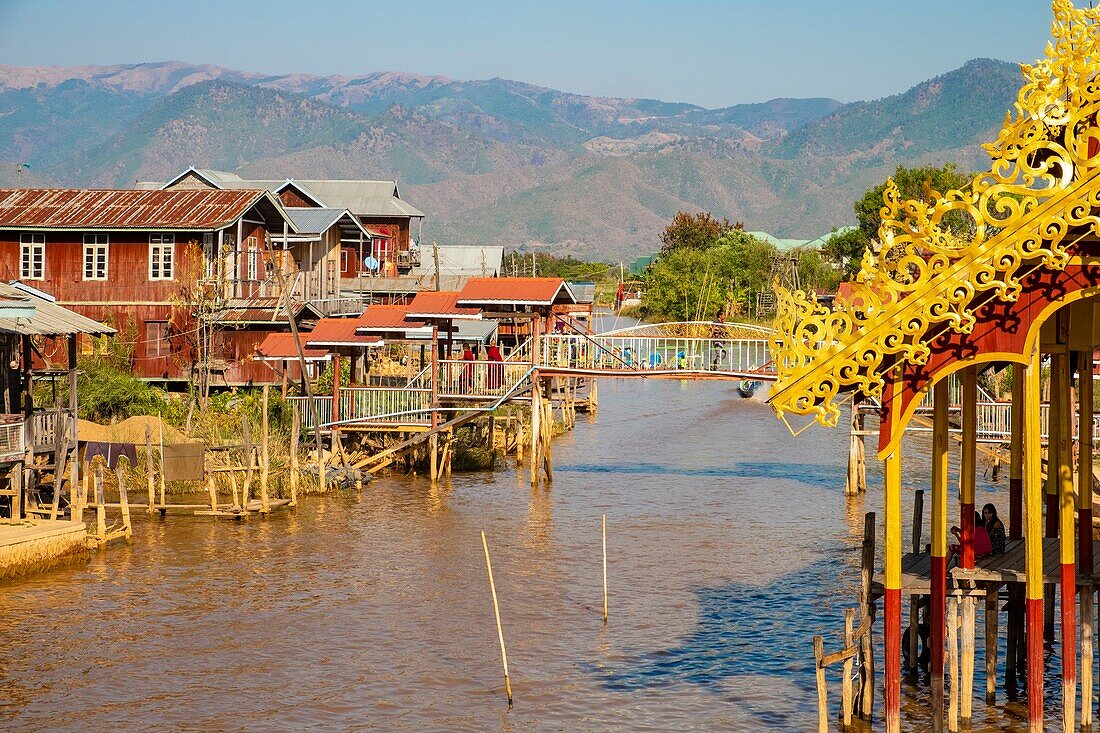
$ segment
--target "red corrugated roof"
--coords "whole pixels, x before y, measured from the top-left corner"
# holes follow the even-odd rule
[[[307,344],[312,348],[319,346],[381,346],[382,342],[377,335],[360,335],[356,333],[356,329],[360,324],[360,318],[345,318],[327,317],[319,320],[312,332],[304,335]]]
[[[392,331],[403,331],[414,328],[419,328],[425,326],[422,322],[407,320],[409,305],[385,305],[375,304],[367,307],[361,315],[356,319],[358,328],[373,332]]]
[[[551,305],[556,301],[563,290],[566,295],[566,302],[576,302],[563,278],[503,278],[475,277],[469,279],[459,295],[457,302],[462,305],[487,305],[500,304],[523,305]]]
[[[259,190],[106,190],[84,189],[0,189],[0,227],[43,227],[85,229],[148,229],[205,230],[221,228],[234,222],[267,193]]]
[[[451,319],[458,318],[463,319],[480,318],[480,310],[476,308],[464,308],[456,306],[460,293],[455,291],[422,291],[417,293],[407,308],[407,317],[421,319]]]
[[[295,345],[293,334],[289,333],[270,333],[257,348],[256,353],[259,358],[270,359],[298,359],[298,351]],[[299,337],[302,342],[304,355],[307,360],[320,359],[328,355],[327,350],[316,348],[306,348],[305,345],[308,334],[300,334]]]

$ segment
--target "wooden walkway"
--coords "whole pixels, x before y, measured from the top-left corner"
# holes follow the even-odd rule
[[[948,569],[948,582],[954,579],[956,587],[973,588],[975,583],[996,584],[1025,581],[1025,540],[1008,540],[1004,554],[990,556],[977,561],[972,571],[956,567]],[[926,594],[930,592],[931,556],[926,552],[904,554],[902,558],[902,592]],[[1060,583],[1059,538],[1043,538],[1043,574],[1045,583]],[[1100,543],[1094,541],[1094,567],[1091,575],[1077,573],[1077,585],[1100,585]],[[879,573],[875,578],[875,586],[880,586],[883,579]]]

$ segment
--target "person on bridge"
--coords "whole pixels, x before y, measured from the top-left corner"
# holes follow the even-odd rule
[[[474,377],[474,367],[475,357],[470,344],[464,344],[464,349],[461,359],[465,362],[463,366],[460,381],[460,392],[468,395],[473,385]]]
[[[496,389],[500,388],[503,382],[503,357],[496,341],[494,340],[490,342],[487,351],[487,357],[490,364],[488,368],[487,385],[490,389]]]

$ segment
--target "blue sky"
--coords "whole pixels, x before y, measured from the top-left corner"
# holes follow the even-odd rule
[[[0,64],[61,66],[177,60],[269,73],[359,74],[390,69],[464,79],[504,77],[585,94],[648,97],[713,107],[785,97],[825,96],[847,101],[888,96],[980,56],[1028,62],[1040,56],[1049,37],[1051,10],[1048,0],[816,0],[686,0],[682,2],[643,0],[559,0],[555,2],[465,2],[314,0],[130,0],[0,0]]]

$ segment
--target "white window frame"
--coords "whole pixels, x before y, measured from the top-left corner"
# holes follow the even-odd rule
[[[168,321],[146,321],[145,326],[146,354],[151,358],[164,358],[170,356],[172,351]],[[153,340],[150,332],[155,325],[156,329],[161,330],[160,338]]]
[[[20,235],[20,274],[22,280],[44,280],[45,260],[45,233],[25,233]]]
[[[216,247],[213,233],[208,232],[203,234],[203,241],[202,246],[204,262],[204,267],[205,279],[212,280],[216,277],[217,269],[217,259],[219,255],[216,251]]]
[[[149,281],[170,281],[174,279],[175,246],[175,234],[155,233],[149,235]]]
[[[83,281],[104,281],[109,279],[109,251],[110,243],[108,234],[85,234],[83,240]],[[100,271],[99,262],[102,258],[102,268]]]
[[[251,236],[246,239],[246,280],[251,281],[259,281],[259,254],[258,241],[255,236]]]

